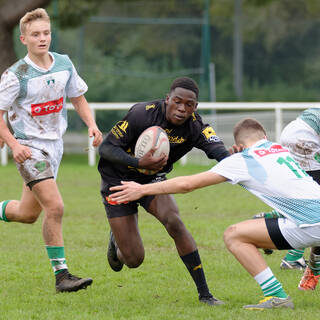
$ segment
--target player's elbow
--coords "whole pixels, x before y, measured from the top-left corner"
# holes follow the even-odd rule
[[[181,193],[187,193],[193,191],[195,189],[193,185],[188,181],[184,181],[179,184],[179,188]]]

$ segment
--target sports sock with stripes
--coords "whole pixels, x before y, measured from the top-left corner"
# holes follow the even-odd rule
[[[6,207],[10,200],[8,200],[0,202],[0,220],[7,222],[9,222],[9,221],[6,216],[5,211]]]
[[[301,249],[291,249],[290,251],[289,249],[284,259],[289,262],[293,262],[298,260],[298,259],[302,258],[304,253],[304,249],[300,250]]]
[[[281,298],[286,298],[288,297],[284,290],[283,289],[281,284],[275,277],[272,272],[270,268],[269,267],[264,270],[255,276],[254,278],[260,286],[263,292],[264,296],[275,296]]]
[[[199,295],[203,297],[210,296],[212,296],[207,285],[204,272],[202,267],[201,260],[199,255],[198,250],[195,251],[189,254],[180,257],[186,266],[196,285]]]
[[[310,255],[309,266],[315,276],[320,275],[320,255],[316,255],[313,251],[313,247],[310,253]]]
[[[63,270],[68,269],[66,262],[64,251],[64,247],[56,246],[46,246],[47,251],[50,262],[52,267],[55,274],[56,275],[62,271]]]

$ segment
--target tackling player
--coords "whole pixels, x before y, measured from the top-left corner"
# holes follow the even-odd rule
[[[135,268],[142,264],[144,257],[144,249],[138,226],[138,204],[162,223],[174,241],[179,255],[192,277],[197,287],[200,302],[210,305],[222,304],[223,302],[213,297],[208,288],[200,258],[195,241],[181,220],[176,202],[172,195],[148,196],[136,201],[124,204],[119,204],[110,199],[110,187],[120,184],[120,180],[132,180],[142,183],[165,180],[166,174],[172,170],[174,163],[195,147],[203,150],[210,159],[221,160],[230,155],[223,143],[216,135],[212,127],[203,123],[201,118],[197,111],[199,89],[197,85],[191,78],[184,77],[175,79],[166,98],[149,102],[139,103],[133,106],[122,120],[116,123],[99,148],[100,158],[98,168],[102,178],[101,193],[111,230],[108,251],[108,260],[111,267],[114,271],[120,271],[124,264],[131,268]],[[170,144],[170,156],[152,157],[152,150],[139,159],[134,157],[134,149],[137,139],[146,128],[156,125],[162,127],[168,135]],[[159,171],[154,175],[146,175],[140,172],[141,168]]]
[[[157,183],[142,185],[132,182],[123,181],[121,185],[110,188],[112,192],[119,191],[110,196],[112,200],[121,203],[135,200],[145,196],[189,192],[193,190],[227,181],[233,184],[239,184],[276,210],[282,214],[282,218],[264,219],[251,219],[228,227],[224,233],[224,240],[228,249],[257,282],[260,286],[265,297],[257,304],[243,306],[247,309],[253,309],[294,308],[293,303],[266,263],[258,248],[287,249],[320,246],[320,187],[300,166],[292,157],[288,150],[280,145],[267,140],[265,131],[262,125],[255,119],[244,119],[236,124],[234,128],[234,136],[237,146],[243,145],[245,149],[241,152],[231,155],[216,165],[209,171],[190,176],[180,177]]]
[[[63,152],[63,143],[62,138],[67,126],[67,119],[66,98],[68,97],[83,121],[88,127],[88,135],[94,137],[93,146],[98,146],[102,140],[102,136],[92,116],[84,94],[87,90],[87,86],[77,73],[70,59],[66,55],[62,55],[49,51],[51,40],[50,18],[44,9],[40,8],[25,14],[20,21],[20,40],[27,48],[28,54],[9,68],[2,75],[0,85],[0,146],[4,142],[11,148],[14,161],[24,181],[21,200],[7,200],[0,202],[0,220],[13,222],[34,223],[38,218],[41,212],[44,211],[43,230],[43,236],[47,251],[56,279],[56,292],[75,291],[85,288],[93,282],[91,278],[80,278],[69,274],[65,258],[62,231],[63,201],[55,181]],[[3,118],[7,111],[8,120],[13,130],[13,135],[9,130]]]
[[[290,122],[283,130],[280,137],[280,143],[287,148],[288,148],[292,156],[309,175],[320,185],[320,108],[310,108],[303,111],[298,118]],[[307,267],[299,284],[299,289],[304,290],[314,290],[320,277],[320,247],[314,247],[311,249],[309,261],[307,266],[303,257],[304,250],[295,249],[289,250],[286,256],[282,259],[280,267],[283,269],[301,269]],[[275,211],[271,212],[268,212],[261,214],[265,217],[280,215]]]

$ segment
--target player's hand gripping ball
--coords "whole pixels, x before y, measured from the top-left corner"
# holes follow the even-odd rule
[[[164,154],[168,157],[170,149],[170,145],[168,137],[165,131],[161,127],[157,126],[152,126],[143,131],[139,137],[136,143],[135,148],[135,157],[139,158],[143,157],[146,153],[152,149],[156,149],[152,157],[159,157]],[[152,170],[148,169],[137,169],[142,173],[149,175],[155,174],[157,171]]]

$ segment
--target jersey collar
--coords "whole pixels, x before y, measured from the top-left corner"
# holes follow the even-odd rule
[[[50,71],[53,67],[55,63],[55,59],[53,54],[50,52],[48,52],[52,59],[52,63],[50,67],[48,68],[50,69],[45,69],[40,67],[31,60],[27,54],[24,58],[25,62],[30,65],[37,70],[44,73]]]

